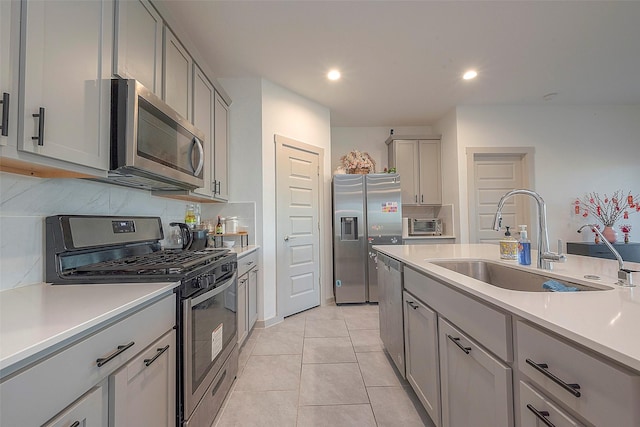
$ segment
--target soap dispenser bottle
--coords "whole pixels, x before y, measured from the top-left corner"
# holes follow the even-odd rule
[[[511,234],[509,230],[510,226],[506,226],[506,231],[504,235],[505,237],[499,241],[500,249],[500,258],[508,260],[516,260],[518,253],[518,242]]]
[[[520,225],[520,239],[518,243],[518,263],[521,265],[530,265],[531,263],[530,241],[528,239],[526,225]]]

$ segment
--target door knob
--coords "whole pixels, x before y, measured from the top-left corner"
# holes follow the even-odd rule
[[[284,237],[284,241],[290,241],[288,240],[295,238],[292,236],[287,235]]]

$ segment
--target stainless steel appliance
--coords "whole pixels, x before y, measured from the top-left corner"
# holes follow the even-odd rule
[[[184,250],[162,250],[160,243],[163,237],[161,219],[156,217],[94,216],[70,216],[60,215],[46,218],[46,282],[58,284],[129,283],[134,287],[136,282],[164,282],[181,281],[175,291],[177,295],[176,319],[177,341],[177,425],[188,426],[209,425],[214,419],[237,373],[237,255],[224,249]]]
[[[393,360],[403,378],[406,378],[404,338],[403,291],[403,264],[395,259],[380,253],[378,257],[379,308],[380,337],[388,353]]]
[[[117,184],[152,190],[175,190],[194,189],[204,186],[203,171],[205,155],[204,134],[176,112],[158,97],[135,80],[112,79],[111,146],[110,170],[107,181]]]
[[[419,218],[408,218],[408,232],[410,236],[419,236],[423,235],[430,236],[437,236],[442,235],[443,229],[442,224],[442,220],[437,218],[429,218],[425,219]]]
[[[333,224],[334,292],[337,303],[378,302],[377,275],[377,256],[371,245],[388,244],[402,244],[402,220],[400,178],[398,174],[375,174],[361,175],[350,174],[333,176]]]

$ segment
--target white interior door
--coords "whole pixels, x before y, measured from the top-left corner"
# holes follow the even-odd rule
[[[524,173],[523,154],[511,154],[487,153],[474,155],[472,172],[473,188],[470,188],[470,209],[469,213],[470,227],[470,243],[488,243],[497,241],[504,237],[504,231],[497,232],[493,230],[493,222],[499,200],[506,192],[518,188],[527,188],[528,184]],[[529,201],[523,197],[513,197],[507,200],[502,212],[502,227],[509,226],[513,236],[517,238],[516,233],[520,224],[529,224]],[[534,235],[533,230],[528,228],[530,238]]]
[[[276,159],[277,179],[276,185],[277,209],[277,228],[276,232],[277,270],[278,314],[285,317],[316,306],[320,305],[320,263],[319,220],[320,198],[319,153],[306,150],[307,145],[276,135],[277,150]]]

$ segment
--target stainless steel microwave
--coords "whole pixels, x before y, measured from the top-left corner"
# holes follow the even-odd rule
[[[409,218],[408,223],[408,232],[410,236],[419,236],[423,235],[427,236],[442,235],[442,223],[441,219],[434,218],[428,219]]]
[[[117,184],[152,190],[190,190],[204,186],[203,172],[205,155],[204,134],[149,90],[135,80],[113,79],[111,97],[111,147],[109,181]]]

